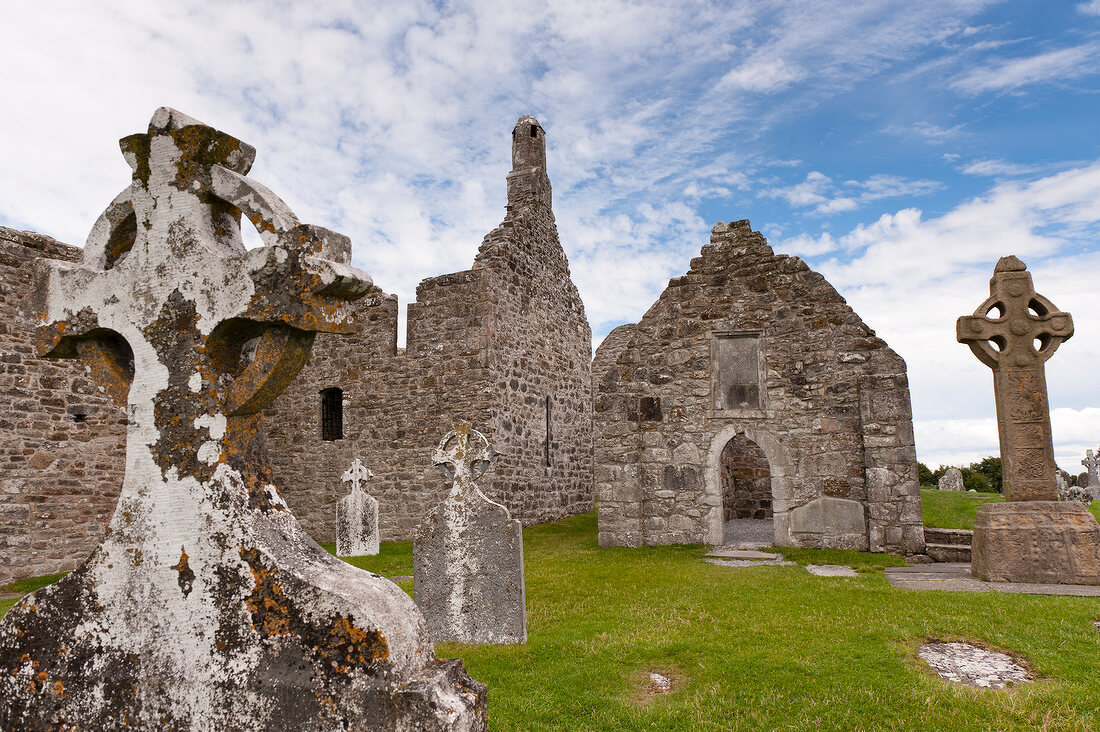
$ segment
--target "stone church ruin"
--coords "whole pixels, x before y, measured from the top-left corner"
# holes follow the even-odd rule
[[[797,258],[776,254],[747,221],[715,225],[711,238],[684,276],[676,277],[639,322],[614,329],[594,355],[593,377],[596,480],[601,546],[633,546],[676,543],[724,543],[727,520],[771,520],[774,545],[918,553],[925,549],[905,362],[868,328],[827,281]]]
[[[829,284],[798,259],[777,255],[745,223],[720,224],[686,276],[676,278],[640,322],[615,328],[592,357],[590,328],[558,237],[546,167],[546,133],[534,117],[521,117],[513,129],[506,217],[483,241],[470,269],[424,279],[408,309],[406,346],[398,348],[398,299],[376,286],[345,307],[356,332],[319,333],[300,373],[264,412],[268,464],[282,496],[307,532],[320,542],[336,540],[337,494],[343,471],[357,457],[371,466],[382,541],[412,539],[417,526],[449,488],[429,462],[428,449],[460,418],[478,424],[499,453],[494,470],[479,481],[480,489],[525,526],[582,513],[600,496],[600,543],[627,546],[674,542],[723,542],[726,521],[770,521],[775,544],[917,552],[923,543],[905,362],[870,331]],[[34,351],[34,262],[39,258],[79,262],[84,252],[44,236],[0,227],[0,524],[0,581],[74,569],[98,543],[115,506],[122,480],[127,416],[84,363],[40,359]],[[105,258],[119,257],[128,240],[109,241]]]

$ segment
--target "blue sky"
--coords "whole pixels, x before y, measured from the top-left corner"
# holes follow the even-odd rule
[[[989,0],[662,2],[599,1],[331,2],[318,6],[287,2],[43,2],[5,6],[0,85],[0,223],[81,244],[101,210],[129,180],[116,139],[144,128],[156,106],[173,106],[258,147],[252,175],[282,196],[301,218],[351,235],[356,263],[407,305],[420,278],[468,268],[482,237],[502,219],[511,127],[520,114],[536,115],[549,134],[549,166],[559,230],[597,340],[618,323],[635,321],[706,241],[713,222],[748,218],[777,251],[803,256],[908,362],[920,460],[960,465],[997,452],[990,372],[954,339],[954,321],[984,300],[995,259],[1011,252],[1028,262],[1040,291],[1074,316],[1077,334],[1047,364],[1056,451],[1061,466],[1076,473],[1085,449],[1100,443],[1100,392],[1091,366],[1100,358],[1100,301],[1095,283],[1100,257],[1100,2],[993,2]]]

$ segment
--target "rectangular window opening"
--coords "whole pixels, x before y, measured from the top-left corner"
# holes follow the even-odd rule
[[[551,398],[548,394],[545,399],[545,413],[546,425],[544,453],[545,464],[548,468],[551,464],[550,453],[550,446],[552,435],[551,421],[552,413],[552,405]]]
[[[321,438],[326,441],[333,441],[343,439],[343,418],[342,414],[343,396],[341,388],[326,388],[320,392],[321,400]]]

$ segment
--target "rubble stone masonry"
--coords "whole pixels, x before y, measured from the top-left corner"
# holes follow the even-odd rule
[[[123,477],[126,415],[91,379],[87,368],[80,362],[35,357],[34,262],[41,257],[69,261],[79,261],[82,251],[46,236],[0,227],[0,433],[5,437],[0,443],[0,585],[20,577],[41,575],[74,569],[97,545],[114,510]]]

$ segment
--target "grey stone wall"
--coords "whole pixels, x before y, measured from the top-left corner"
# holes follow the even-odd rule
[[[636,326],[610,367],[594,372],[597,489],[601,545],[722,542],[721,451],[739,433],[763,449],[770,469],[776,545],[923,552],[923,538],[909,397],[904,361],[868,328],[827,281],[796,258],[776,254],[746,220],[717,226],[686,274],[674,280]],[[720,376],[713,364],[724,359],[737,367],[735,376]],[[724,345],[726,337],[744,339],[730,350]]]
[[[504,222],[485,237],[471,270],[425,279],[417,289],[416,302],[409,305],[406,349],[397,349],[397,298],[379,291],[354,304],[361,329],[356,336],[319,335],[306,368],[267,413],[269,454],[280,490],[303,525],[319,541],[335,540],[335,495],[343,470],[358,456],[375,474],[370,491],[379,501],[380,536],[385,540],[411,539],[416,527],[443,497],[448,484],[429,461],[429,452],[455,421],[463,418],[485,434],[500,454],[493,471],[480,482],[482,491],[527,526],[591,510],[593,499],[591,408],[591,333],[557,235],[545,165],[545,133],[533,118],[520,118],[513,134],[513,170],[508,177],[509,202]],[[320,390],[333,387],[344,390],[344,439],[333,441],[320,440]]]
[[[72,570],[89,554],[103,535],[121,487],[125,440],[125,411],[112,405],[109,398],[93,383],[85,367],[78,362],[35,358],[34,261],[40,257],[70,261],[79,260],[82,251],[46,236],[0,227],[0,435],[0,555],[0,585],[16,578]]]

